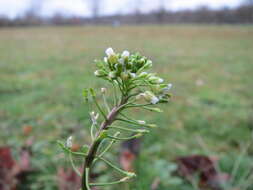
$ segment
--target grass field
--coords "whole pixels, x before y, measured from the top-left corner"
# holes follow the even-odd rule
[[[58,27],[4,28],[0,29],[0,139],[0,145],[11,145],[17,153],[18,148],[23,145],[28,137],[23,136],[23,126],[32,126],[33,146],[34,153],[33,166],[39,168],[41,172],[34,181],[33,189],[55,189],[55,180],[46,180],[53,177],[58,163],[64,163],[55,141],[61,139],[66,139],[71,133],[81,143],[89,143],[88,130],[89,122],[87,106],[83,103],[82,90],[86,87],[99,87],[108,86],[101,80],[95,80],[93,73],[95,66],[92,60],[104,57],[104,50],[110,46],[119,51],[127,49],[132,52],[137,51],[153,60],[155,70],[165,79],[173,84],[173,97],[171,103],[163,108],[164,114],[150,114],[136,113],[145,120],[155,122],[160,126],[145,137],[142,148],[142,152],[137,162],[137,170],[138,178],[129,185],[122,185],[122,190],[147,190],[155,177],[166,171],[155,171],[154,167],[157,162],[167,162],[180,155],[201,154],[217,156],[221,159],[227,160],[228,168],[233,165],[247,143],[251,142],[253,125],[253,26],[199,26],[185,25],[157,26],[123,26],[118,28],[104,27]],[[252,159],[253,150],[252,145],[244,156],[245,160]],[[161,189],[171,189],[169,185],[164,183]]]

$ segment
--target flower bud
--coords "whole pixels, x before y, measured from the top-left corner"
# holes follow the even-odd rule
[[[138,100],[142,99],[145,95],[145,93],[141,93],[136,96],[136,100]]]
[[[140,124],[146,124],[146,122],[142,120],[141,120],[136,121]]]
[[[107,48],[105,52],[108,57],[110,57],[114,55],[115,55],[114,50],[110,47],[108,48]]]
[[[104,94],[106,93],[106,88],[101,88],[101,93]]]
[[[125,50],[125,52],[124,50],[121,56],[124,58],[125,58],[129,57],[130,53],[129,52]]]
[[[106,76],[106,73],[104,71],[100,70],[96,70],[94,73],[95,76],[100,77]]]
[[[148,124],[150,125],[146,125],[151,128],[156,128],[158,126],[155,124]]]
[[[137,133],[135,136],[135,138],[139,138],[143,136],[143,133]]]
[[[145,100],[153,104],[155,104],[159,102],[159,100],[152,92],[148,91],[147,90],[144,94],[144,98],[147,99]]]
[[[159,99],[155,96],[153,96],[150,101],[152,104],[155,104],[159,102]]]
[[[68,148],[71,148],[73,144],[73,139],[71,135],[70,137],[68,137],[66,141],[66,145],[64,145]]]
[[[168,86],[162,89],[163,93],[163,94],[167,94],[172,87],[172,84],[170,83],[167,85]]]
[[[83,96],[85,101],[87,102],[88,100],[88,89],[84,89],[83,92]]]
[[[122,72],[121,75],[121,79],[123,80],[127,80],[129,77],[128,73],[124,72]]]
[[[112,79],[116,78],[116,74],[115,71],[111,71],[110,73],[109,71],[108,77]]]
[[[96,125],[97,124],[97,120],[99,116],[99,113],[95,114],[95,113],[93,110],[90,114],[90,117],[93,125]]]
[[[139,77],[143,77],[144,78],[148,76],[148,73],[146,72],[142,72],[137,76]]]
[[[164,80],[161,78],[153,76],[152,75],[149,79],[150,82],[153,83],[154,83],[158,84],[163,82]]]
[[[129,74],[131,78],[135,78],[136,76],[136,74],[134,73],[129,73]]]
[[[162,110],[158,108],[146,107],[147,110],[161,113],[162,112],[164,112]]]
[[[144,129],[140,129],[136,131],[139,133],[149,133],[151,131]]]
[[[152,67],[152,61],[150,60],[148,60],[145,65],[141,68],[143,70],[148,69]]]
[[[131,177],[136,177],[136,174],[132,172],[126,172],[124,173],[128,176],[127,177],[133,178]]]

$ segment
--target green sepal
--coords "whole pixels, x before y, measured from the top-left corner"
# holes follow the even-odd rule
[[[90,88],[90,92],[93,97],[97,96],[96,95],[95,92],[93,88]]]
[[[83,94],[82,94],[84,98],[85,102],[88,102],[88,96],[89,92],[88,94],[88,89],[84,89],[83,92]]]
[[[98,141],[100,141],[108,137],[108,133],[107,130],[102,130],[100,134],[97,138]]]
[[[57,143],[62,150],[66,153],[72,152],[68,149],[70,148],[67,148],[63,142],[58,140]]]
[[[80,152],[85,153],[83,154],[87,154],[89,150],[89,146],[87,145],[83,145],[80,150]]]
[[[144,109],[155,112],[162,113],[164,111],[159,108],[154,108],[145,106],[144,108],[143,106]]]

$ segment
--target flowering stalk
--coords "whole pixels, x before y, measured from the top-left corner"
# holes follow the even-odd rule
[[[107,89],[103,88],[101,90],[103,102],[103,106],[101,106],[93,89],[84,90],[83,95],[86,101],[93,101],[100,113],[91,112],[90,116],[92,124],[90,130],[92,142],[89,146],[85,146],[80,152],[74,152],[71,150],[73,137],[68,138],[66,144],[59,142],[60,145],[69,156],[70,162],[74,170],[80,175],[80,173],[74,165],[73,156],[83,156],[84,158],[82,177],[82,190],[90,190],[90,186],[102,186],[122,183],[136,176],[134,173],[122,170],[112,163],[103,157],[106,153],[116,141],[129,140],[129,139],[138,138],[150,131],[147,128],[157,127],[153,124],[149,124],[142,120],[133,119],[125,115],[123,112],[128,109],[135,108],[139,108],[156,112],[163,112],[158,108],[154,108],[153,106],[159,103],[165,103],[169,101],[170,96],[169,91],[171,87],[171,84],[165,84],[163,79],[157,76],[153,73],[148,73],[143,71],[152,67],[152,61],[138,54],[131,54],[127,51],[125,51],[121,54],[116,54],[111,47],[106,50],[106,56],[103,61],[97,61],[98,70],[94,71],[94,75],[105,80],[112,84],[114,101],[113,105],[109,104],[106,99]],[[92,167],[97,160],[101,160],[124,176],[120,179],[113,182],[99,183],[90,183],[90,174],[92,171]],[[109,139],[110,143],[104,149],[101,145],[105,139]],[[125,123],[129,125],[129,127],[124,127],[117,125],[114,126],[114,122],[121,123]],[[120,135],[125,132],[135,133],[132,136]],[[103,121],[99,123],[99,114],[103,117]],[[112,134],[116,129],[116,133]]]

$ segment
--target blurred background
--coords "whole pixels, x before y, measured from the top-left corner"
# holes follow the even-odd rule
[[[112,0],[76,0],[72,1],[66,0],[7,0],[2,0],[0,10],[0,26],[11,26],[34,25],[57,25],[70,24],[74,25],[93,24],[111,24],[115,26],[122,24],[159,23],[234,23],[252,23],[252,8],[253,0],[188,0],[158,0],[154,1],[150,0],[124,0],[120,1]]]
[[[148,122],[155,123],[159,126],[139,141],[129,142],[123,145],[118,142],[106,157],[125,169],[134,170],[138,177],[129,183],[101,189],[144,190],[179,190],[209,189],[214,190],[253,190],[253,150],[252,146],[253,112],[253,26],[253,0],[84,0],[0,0],[0,190],[27,190],[31,189],[64,190],[78,189],[81,180],[72,170],[68,159],[57,145],[56,140],[65,141],[71,134],[74,138],[73,151],[79,150],[81,146],[90,142],[89,128],[90,124],[89,109],[83,101],[82,92],[84,88],[93,87],[98,89],[102,87],[111,88],[104,81],[95,79],[93,73],[95,69],[94,59],[103,59],[105,48],[112,47],[117,53],[128,49],[131,53],[138,52],[153,60],[153,70],[173,85],[172,91],[173,95],[170,103],[161,107],[164,111],[161,115],[135,110],[128,115]],[[94,170],[94,181],[110,181],[121,176],[100,163]],[[81,168],[82,158],[77,158],[74,163]]]

